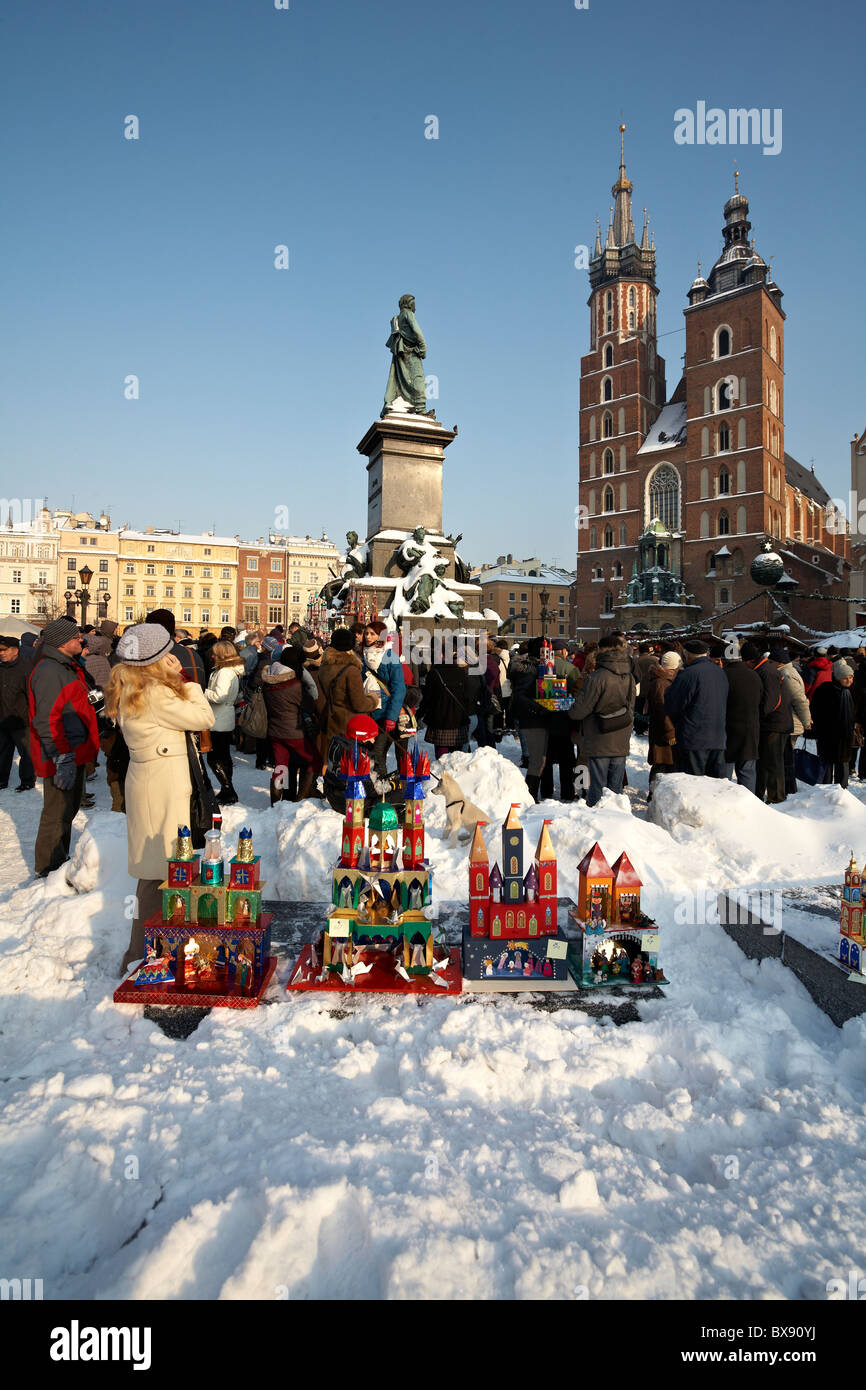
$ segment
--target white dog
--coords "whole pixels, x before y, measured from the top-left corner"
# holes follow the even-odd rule
[[[467,837],[471,837],[478,821],[489,821],[487,814],[464,797],[459,785],[454,777],[447,772],[442,772],[438,785],[432,788],[432,794],[444,797],[446,805],[446,843],[456,841],[461,830],[467,832]]]

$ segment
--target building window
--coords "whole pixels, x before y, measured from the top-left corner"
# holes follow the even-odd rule
[[[527,631],[527,625],[524,621],[521,625],[521,635],[525,635]]]
[[[593,550],[597,548],[597,528],[593,525],[590,529],[590,548]]]
[[[202,624],[205,625],[209,624],[210,620],[210,614],[209,609],[202,609],[201,618]]]
[[[614,458],[613,451],[609,449],[604,451],[603,462],[603,468],[604,474],[612,474],[614,470]]]
[[[165,569],[165,575],[168,577],[173,577],[175,573],[175,568],[173,564],[166,564]]]
[[[613,365],[614,356],[612,344],[608,343],[605,347],[604,352],[604,366],[608,367]]]
[[[194,568],[190,565],[185,565],[183,572],[185,577],[192,577],[194,573]]]
[[[221,611],[221,618],[220,620],[223,625],[228,625],[230,621],[230,615],[229,610],[226,609]]]
[[[210,566],[204,566],[201,571],[201,577],[209,579],[212,577],[212,570]]]
[[[268,621],[273,624],[281,622],[283,614],[281,606],[270,606],[268,611],[269,615]]]
[[[174,585],[168,585],[164,587],[164,596],[167,598],[174,598]]]
[[[717,336],[716,356],[720,358],[730,355],[731,351],[731,338],[730,331],[726,328],[719,328]]]
[[[228,600],[232,597],[229,589],[221,589],[221,600]]]
[[[610,377],[605,377],[603,381],[601,398],[602,402],[611,401],[613,398],[613,384]]]
[[[777,343],[776,330],[774,326],[771,325],[769,335],[769,349],[771,358],[775,361],[777,360]]]
[[[10,614],[20,614],[21,610],[21,600],[18,598],[12,598],[10,601]]]
[[[608,438],[613,437],[613,417],[611,412],[605,412],[603,419],[603,428],[602,432],[604,438]]]
[[[718,495],[726,495],[730,494],[730,474],[727,468],[723,466],[719,471],[718,480]]]
[[[602,511],[606,513],[614,511],[614,494],[611,485],[604,488],[603,499]]]
[[[124,620],[128,622],[132,621],[134,617],[134,610],[131,605],[127,605],[124,610]]]
[[[155,597],[155,586],[151,584],[145,586],[145,597]]]
[[[221,579],[231,579],[231,571],[229,567],[223,567],[221,570]]]
[[[108,559],[99,559],[99,571],[102,573],[107,573],[109,568]]]
[[[719,600],[720,604],[729,604],[729,590],[726,588],[721,588],[719,592]]]
[[[271,557],[271,571],[282,573],[282,561],[280,557]]]
[[[244,598],[249,599],[253,598],[258,599],[259,595],[259,582],[256,580],[246,580],[244,583]]]
[[[721,411],[731,409],[730,386],[728,381],[721,381],[717,387],[717,411]]]
[[[22,570],[18,569],[12,569],[12,582],[19,585],[22,581]]]
[[[278,581],[269,583],[268,590],[268,597],[272,600],[281,600],[282,598],[283,587],[281,582]]]
[[[528,599],[528,596],[526,592],[521,592],[520,599],[521,603],[526,603]]]
[[[605,614],[609,614],[613,612],[613,594],[609,591],[605,591],[603,610]]]
[[[70,556],[67,560],[67,570],[75,572],[76,567],[76,562],[75,558]]]
[[[677,472],[672,466],[665,464],[659,466],[651,476],[649,488],[647,523],[659,519],[667,530],[672,532],[680,529],[680,480]]]
[[[156,571],[155,568],[155,564],[151,563],[147,563],[145,569],[146,575],[155,575]]]
[[[212,549],[208,547],[204,547],[204,555],[209,557],[212,553]]]
[[[192,622],[192,610],[189,608],[182,608],[182,622],[187,624]]]
[[[209,600],[211,596],[210,586],[206,586],[202,588],[201,595],[202,600]]]
[[[125,572],[128,574],[135,574],[135,564],[131,562],[127,562],[125,566]]]
[[[134,597],[135,591],[134,585],[127,584],[124,591],[125,597]]]
[[[730,432],[727,424],[720,426],[718,433],[718,453],[730,451]]]
[[[730,525],[728,512],[725,509],[719,512],[717,534],[721,536],[730,534]]]
[[[147,553],[155,553],[155,544],[147,544]]]
[[[515,592],[513,591],[508,593],[508,598],[510,602],[514,602],[516,597]]]
[[[626,524],[621,522],[619,530],[619,542],[620,546],[625,546],[627,542],[626,538],[627,534]]]
[[[193,596],[193,591],[192,586],[184,586],[182,595],[184,599],[191,599]]]
[[[300,602],[300,595],[297,591],[292,594],[292,601],[295,605]]]
[[[247,557],[247,570],[257,570],[259,566],[259,559],[257,555],[251,555]]]
[[[635,315],[633,311],[629,311],[629,329],[634,331],[635,325]]]
[[[607,525],[604,530],[603,542],[604,548],[612,548],[614,543],[613,538],[613,528]]]

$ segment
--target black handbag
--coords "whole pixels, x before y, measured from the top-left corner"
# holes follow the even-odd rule
[[[199,751],[192,733],[186,731],[186,739],[191,791],[189,821],[192,845],[197,849],[203,848],[205,843],[205,835],[212,827],[214,815],[220,812],[210,781],[203,768]]]

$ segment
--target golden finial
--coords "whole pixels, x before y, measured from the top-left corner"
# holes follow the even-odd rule
[[[739,194],[740,188],[740,172],[737,166],[737,161],[734,159],[734,192]]]

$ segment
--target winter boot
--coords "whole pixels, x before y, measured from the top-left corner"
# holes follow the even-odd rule
[[[286,780],[282,794],[282,799],[293,802],[298,801],[298,787],[299,773],[297,763],[293,756],[290,760],[285,776]]]
[[[300,774],[297,797],[297,800],[301,801],[309,797],[314,789],[315,779],[312,766],[307,765]]]
[[[541,780],[540,776],[535,776],[527,775],[526,781],[528,790],[537,804],[540,800],[539,790]]]

